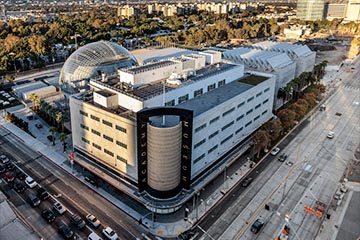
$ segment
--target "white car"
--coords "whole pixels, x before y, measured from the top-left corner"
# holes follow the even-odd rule
[[[0,154],[0,159],[3,164],[8,163],[10,161],[8,157],[6,155],[2,154],[1,156]]]
[[[107,227],[103,229],[102,232],[105,237],[110,240],[116,240],[118,239],[118,235],[116,234],[114,230],[109,227]]]
[[[280,152],[280,148],[278,147],[276,147],[270,152],[272,156],[273,154],[274,156],[278,154]]]
[[[335,133],[331,131],[327,134],[327,138],[331,139],[334,138],[335,134]]]
[[[60,215],[64,214],[67,210],[61,203],[57,202],[55,202],[53,206],[53,209],[59,213]]]
[[[86,219],[92,226],[96,228],[100,226],[100,222],[94,215],[90,214],[89,213],[86,217]]]
[[[29,188],[33,188],[37,186],[37,182],[29,176],[27,178],[26,176],[25,182],[26,184]]]

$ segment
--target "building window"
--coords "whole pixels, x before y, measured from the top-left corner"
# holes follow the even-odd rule
[[[215,132],[209,135],[209,139],[210,139],[216,136],[219,132],[220,131],[215,131]]]
[[[90,144],[90,141],[83,137],[82,138],[81,137],[82,141],[88,144]]]
[[[114,157],[114,153],[104,148],[104,152],[109,155],[113,157]]]
[[[262,112],[262,115],[265,115],[268,111],[269,110],[264,110],[266,111]]]
[[[113,138],[110,137],[104,134],[103,133],[103,138],[111,142],[113,142]]]
[[[210,150],[209,148],[208,153],[209,154],[218,148],[218,145],[213,146]]]
[[[89,127],[82,124],[80,124],[80,126],[81,128],[86,130],[89,131]]]
[[[102,120],[102,123],[110,127],[112,127],[112,123],[108,121],[104,120]]]
[[[251,97],[246,101],[248,102],[252,101],[254,98],[255,97]]]
[[[249,122],[245,124],[245,127],[249,126],[252,122],[253,121],[249,121]]]
[[[256,94],[256,97],[258,97],[262,95],[262,92],[260,92]]]
[[[225,83],[225,79],[218,82],[218,87],[224,86],[226,82]]]
[[[204,139],[194,145],[194,149],[198,148],[200,146],[206,142],[206,140]]]
[[[92,115],[90,116],[91,118],[92,119],[96,121],[100,122],[100,118],[96,116]]]
[[[215,84],[208,85],[207,89],[208,91],[209,92],[215,89],[216,88],[216,84],[214,83]]]
[[[255,106],[255,109],[257,109],[262,105],[260,104],[259,104]]]
[[[100,150],[102,149],[101,146],[98,145],[94,143],[92,143],[92,146]]]
[[[195,91],[194,92],[194,97],[195,97],[199,96],[203,94],[203,89],[201,89],[203,88],[199,89]]]
[[[128,132],[126,130],[126,129],[117,125],[116,124],[116,129],[124,133]]]
[[[178,99],[178,104],[180,104],[188,100],[189,96],[187,93],[186,95],[182,96],[181,95]]]
[[[241,120],[244,116],[244,114],[243,114],[237,118],[236,121],[237,121]]]
[[[264,93],[270,90],[270,88],[266,88],[264,91]]]
[[[203,154],[194,160],[194,164],[198,162],[205,157],[205,153]]]
[[[241,102],[241,103],[237,105],[237,109],[238,108],[242,107],[245,103],[246,102]]]
[[[263,104],[267,103],[269,100],[270,99],[267,99],[263,101]]]
[[[222,126],[222,131],[226,130],[228,128],[235,123],[233,122],[235,121],[232,121],[226,125],[223,127]]]
[[[127,144],[121,142],[117,140],[116,139],[116,144],[126,149],[127,149]]]
[[[236,134],[240,133],[243,129],[243,127],[241,127],[235,131],[235,135]]]
[[[233,137],[233,134],[230,135],[223,140],[221,141],[221,145],[222,145]]]
[[[85,112],[81,110],[79,111],[81,115],[88,117],[88,113]]]
[[[247,111],[246,114],[247,115],[249,115],[252,111],[253,113],[253,109],[251,109]]]
[[[260,117],[260,115],[259,115],[255,117],[254,120],[255,121],[259,119]]]
[[[127,164],[127,160],[124,158],[118,155],[117,156],[117,160],[118,160],[126,164]]]
[[[204,124],[199,127],[195,129],[195,133],[196,133],[205,128],[206,127],[206,123]]]
[[[101,133],[93,129],[91,129],[91,132],[95,134],[96,135],[101,136]]]
[[[165,106],[175,106],[175,100],[174,99],[165,103]]]
[[[222,117],[223,115],[223,117],[229,114],[235,110],[235,107],[234,107],[229,110],[223,113]]]
[[[218,120],[219,120],[219,116],[216,117],[210,120],[210,124],[214,123],[215,122]]]

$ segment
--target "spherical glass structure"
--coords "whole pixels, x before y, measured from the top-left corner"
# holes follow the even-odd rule
[[[138,65],[134,56],[125,48],[113,42],[103,41],[91,43],[80,48],[70,55],[64,64],[61,70],[59,80],[60,86],[65,92],[72,93],[76,93],[87,88],[87,84],[90,78],[99,76],[103,73],[110,74],[115,74],[118,68]]]

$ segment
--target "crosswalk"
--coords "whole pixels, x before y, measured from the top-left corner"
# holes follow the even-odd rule
[[[360,91],[360,87],[355,87],[348,85],[344,85],[343,88],[345,89],[349,89],[353,90]]]

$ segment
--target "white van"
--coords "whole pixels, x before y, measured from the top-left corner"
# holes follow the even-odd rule
[[[97,235],[97,234],[93,232],[88,236],[88,240],[102,240],[102,238]]]

